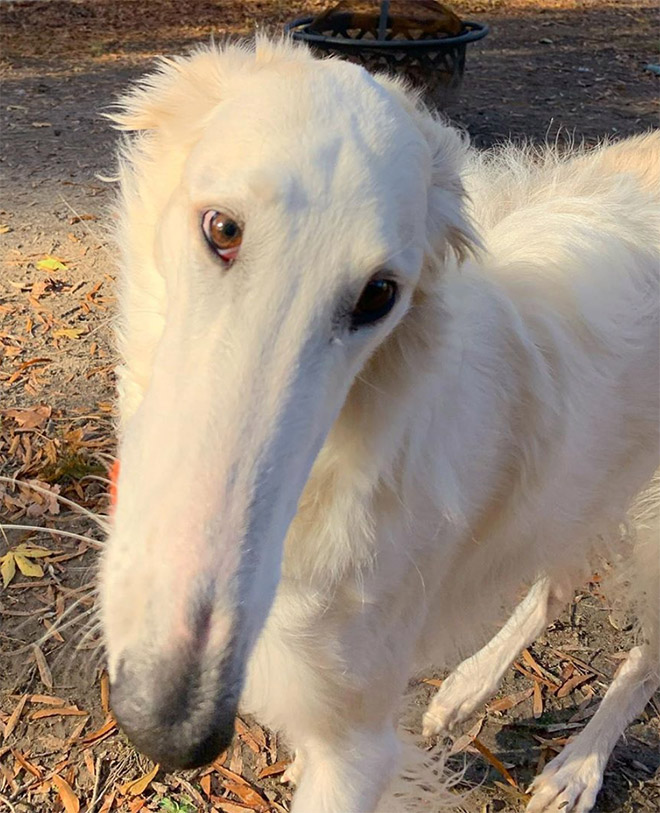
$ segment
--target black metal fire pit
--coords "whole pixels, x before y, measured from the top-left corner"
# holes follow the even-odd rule
[[[304,17],[287,24],[285,29],[296,40],[305,42],[317,51],[327,54],[336,54],[362,65],[370,71],[385,71],[403,75],[413,84],[424,89],[429,101],[439,106],[455,95],[461,84],[464,71],[467,45],[485,37],[489,30],[487,25],[468,21],[462,21],[448,8],[431,0],[396,0],[370,4],[349,2],[345,0],[317,17]],[[365,5],[375,7],[371,10],[364,11]],[[351,9],[354,4],[358,10]]]

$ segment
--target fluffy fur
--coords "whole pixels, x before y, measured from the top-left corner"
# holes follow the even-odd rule
[[[524,583],[535,585],[510,622],[440,690],[424,720],[427,735],[459,722],[496,689],[499,675],[557,612],[598,555],[623,564],[618,591],[641,606],[642,640],[614,685],[608,706],[537,781],[529,811],[590,811],[610,749],[658,685],[659,561],[657,504],[659,356],[660,136],[652,134],[569,154],[508,147],[480,155],[398,83],[332,60],[320,62],[302,48],[262,41],[255,48],[212,48],[164,63],[124,99],[117,125],[135,133],[121,153],[119,377],[122,467],[117,512],[102,572],[102,607],[112,684],[131,680],[143,705],[151,707],[158,682],[205,681],[207,648],[231,661],[244,708],[286,735],[299,754],[288,778],[298,782],[294,813],[370,813],[398,765],[394,718],[411,671],[427,664],[448,665],[474,650]],[[396,268],[400,301],[379,326],[350,335],[336,326],[336,302],[381,268]],[[226,206],[248,210],[242,260],[224,270],[200,242],[198,211]],[[206,612],[205,638],[190,619]]]

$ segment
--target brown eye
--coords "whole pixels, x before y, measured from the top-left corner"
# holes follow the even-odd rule
[[[236,220],[226,213],[214,210],[209,210],[202,216],[202,229],[206,240],[209,245],[225,262],[232,262],[237,256],[241,245],[243,232],[242,228]]]
[[[388,314],[396,302],[397,285],[394,281],[383,279],[373,279],[365,286],[351,315],[351,328],[354,330],[362,326],[376,322]]]

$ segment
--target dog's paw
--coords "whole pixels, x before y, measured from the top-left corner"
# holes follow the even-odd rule
[[[280,778],[280,783],[291,785],[293,788],[299,785],[302,774],[303,768],[303,759],[299,752],[296,752],[294,760],[286,769]]]
[[[597,796],[602,784],[602,762],[597,753],[583,756],[571,754],[569,745],[563,752],[548,765],[541,775],[537,777],[529,788],[532,798],[526,809],[526,813],[587,813],[594,810]]]
[[[482,685],[477,686],[457,673],[453,673],[443,684],[433,697],[426,712],[423,717],[423,736],[430,736],[451,731],[455,726],[468,718],[484,703],[488,700],[497,689]]]

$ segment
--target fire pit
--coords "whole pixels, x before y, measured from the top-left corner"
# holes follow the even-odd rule
[[[464,71],[467,45],[486,36],[489,29],[485,24],[460,20],[450,8],[432,0],[385,0],[379,3],[344,0],[316,17],[304,17],[290,23],[284,28],[297,40],[304,41],[317,51],[327,54],[336,54],[362,65],[370,71],[385,71],[403,75],[413,84],[424,89],[428,100],[437,106],[441,106],[456,93],[461,84]]]

